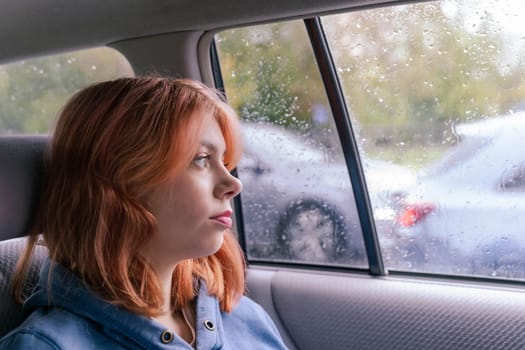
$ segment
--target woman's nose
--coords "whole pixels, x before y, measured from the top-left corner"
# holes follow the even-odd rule
[[[218,198],[223,199],[230,199],[234,197],[239,194],[242,190],[243,186],[241,181],[230,173],[226,171],[226,173],[221,180],[215,189],[215,194]]]

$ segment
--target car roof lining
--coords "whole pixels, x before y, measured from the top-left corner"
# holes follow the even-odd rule
[[[356,0],[289,0],[285,1],[275,0],[260,1],[254,0],[239,1],[235,0],[214,1],[208,0],[159,0],[153,3],[137,0],[117,0],[102,2],[87,0],[68,1],[60,0],[0,0],[2,7],[0,14],[0,41],[9,44],[0,46],[0,63],[31,57],[96,46],[107,45],[114,42],[153,35],[189,31],[206,31],[257,23],[303,17],[313,14],[337,12],[355,7],[371,6],[383,3],[405,3],[414,1]],[[146,16],[149,21],[143,21]]]

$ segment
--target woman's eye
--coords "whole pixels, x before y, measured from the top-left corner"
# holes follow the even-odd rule
[[[195,157],[193,161],[193,163],[200,167],[207,167],[209,163],[210,157],[210,155],[200,155],[196,157]]]

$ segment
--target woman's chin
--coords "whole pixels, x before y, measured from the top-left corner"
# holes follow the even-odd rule
[[[209,254],[206,255],[212,255],[214,254],[221,248],[224,241],[224,232],[223,232],[212,247],[209,248],[211,248]]]
[[[195,252],[196,256],[191,257],[193,258],[204,257],[209,256],[214,254],[221,248],[224,241],[224,232],[216,235],[213,240],[210,240],[206,242],[202,242],[206,245],[202,245],[199,250]]]

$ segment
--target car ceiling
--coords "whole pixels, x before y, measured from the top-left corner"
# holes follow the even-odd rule
[[[130,0],[95,1],[90,0],[0,0],[0,59],[2,63],[27,57],[92,46],[104,45],[122,40],[164,33],[199,30],[209,30],[249,23],[263,22],[272,19],[306,16],[312,13],[331,12],[335,10],[384,2],[379,0],[243,0],[158,0],[154,1]]]

